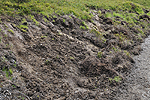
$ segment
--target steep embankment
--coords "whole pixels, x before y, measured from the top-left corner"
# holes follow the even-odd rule
[[[100,8],[96,10],[97,6],[93,6],[89,4],[84,6],[89,11],[89,15],[85,14],[77,16],[73,15],[78,13],[76,12],[71,14],[63,15],[58,14],[47,15],[36,13],[36,10],[41,11],[39,8],[35,9],[37,6],[31,6],[34,1],[30,1],[28,5],[22,4],[18,5],[10,2],[3,2],[2,9],[6,10],[6,13],[1,14],[0,19],[1,19],[0,26],[0,55],[1,79],[0,77],[1,86],[0,90],[2,99],[18,99],[39,100],[43,99],[50,100],[56,99],[61,100],[88,99],[95,99],[99,100],[104,99],[119,99],[116,96],[119,92],[120,87],[125,87],[121,84],[126,81],[126,77],[132,68],[135,60],[132,59],[133,55],[138,55],[141,50],[140,45],[144,38],[148,36],[150,31],[149,28],[149,10],[145,8],[142,9],[140,5],[129,2],[122,3],[122,9],[118,7],[117,9],[108,10]],[[18,11],[18,13],[14,12],[11,17],[4,15],[9,12],[9,8],[15,8],[14,11]],[[27,12],[30,9],[25,7],[29,5],[34,12]],[[26,11],[29,15],[24,15]],[[38,5],[38,1],[34,3]]]

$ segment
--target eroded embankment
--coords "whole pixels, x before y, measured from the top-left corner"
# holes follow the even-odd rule
[[[39,100],[43,99],[48,100],[74,100],[78,99],[85,100],[94,99],[98,100],[107,99],[115,99],[119,89],[118,87],[131,68],[134,62],[132,58],[132,54],[138,54],[140,50],[139,45],[142,41],[149,33],[148,27],[149,19],[145,18],[139,19],[135,19],[140,22],[136,26],[132,26],[128,23],[124,21],[119,17],[115,17],[119,22],[118,24],[114,22],[111,18],[107,18],[103,15],[99,16],[97,11],[92,12],[95,17],[93,17],[92,22],[85,22],[77,18],[73,15],[62,15],[64,16],[55,15],[55,18],[51,17],[48,18],[44,16],[36,14],[34,16],[34,21],[28,16],[24,17],[18,16],[14,18],[3,16],[1,16],[0,33],[0,51],[1,82],[1,86],[0,91],[2,95],[1,97],[6,99],[19,99],[23,98],[35,100]],[[136,29],[143,27],[142,29],[145,33],[143,35]],[[102,10],[103,13],[112,12],[107,10]],[[144,26],[140,23],[147,23]],[[42,19],[44,17],[46,21]]]

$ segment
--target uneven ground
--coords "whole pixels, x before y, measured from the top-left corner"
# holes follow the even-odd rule
[[[100,9],[101,14],[99,15],[98,11],[92,10],[91,12],[93,15],[92,21],[83,20],[79,19],[72,14],[68,15],[56,15],[52,17],[48,17],[44,16],[45,20],[43,19],[43,15],[33,14],[36,21],[34,21],[28,16],[20,16],[10,17],[3,15],[0,16],[1,21],[0,24],[0,58],[0,64],[1,72],[0,83],[1,81],[0,90],[0,96],[2,100],[12,99],[13,100],[74,100],[118,100],[121,98],[126,99],[125,95],[123,91],[123,97],[121,94],[118,96],[121,90],[126,90],[130,89],[130,78],[126,77],[128,74],[132,73],[133,66],[135,62],[132,57],[139,54],[141,50],[140,44],[142,43],[144,38],[148,36],[150,32],[149,27],[149,23],[150,17],[145,14],[149,12],[147,9],[143,15],[136,14],[137,18],[133,18],[138,22],[133,25],[123,20],[120,16],[115,16],[112,18],[108,18],[105,14],[114,12],[111,10]],[[128,98],[131,99],[130,96],[133,96],[131,100],[137,99],[141,99],[139,94],[132,95],[128,91],[127,95],[129,94]]]

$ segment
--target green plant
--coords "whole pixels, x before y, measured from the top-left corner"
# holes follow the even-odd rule
[[[81,29],[85,30],[87,28],[84,26],[80,26],[80,30]]]
[[[113,46],[112,50],[113,49],[116,53],[118,50],[117,48]]]
[[[35,18],[33,15],[29,15],[32,21],[37,25],[39,25],[39,23]]]
[[[14,64],[12,65],[15,67],[18,65]]]
[[[73,19],[71,18],[73,17],[69,16],[70,19]]]
[[[56,58],[59,59],[59,56],[57,54]]]
[[[11,85],[15,88],[17,87],[15,85]]]
[[[2,71],[5,72],[6,77],[11,79],[11,77],[8,77],[13,74],[13,73],[12,69],[9,69],[5,67],[3,67]]]
[[[44,22],[50,22],[45,18],[43,18]]]
[[[98,37],[100,34],[100,32],[95,29],[91,29],[90,32],[91,33],[93,33],[97,35]]]
[[[10,44],[6,44],[6,47],[10,46],[8,45]]]
[[[7,28],[9,27],[5,24],[3,25]]]
[[[63,23],[64,22],[67,20],[63,19]]]
[[[22,23],[27,22],[25,18],[23,18],[21,22]]]
[[[105,14],[106,19],[107,18],[109,18],[113,17],[111,13],[110,14],[109,12]]]
[[[9,32],[13,34],[14,34],[14,31],[10,29],[8,29],[8,33]]]
[[[6,34],[3,36],[7,37],[9,35]]]
[[[55,22],[55,20],[52,20],[52,22]]]
[[[28,26],[24,25],[21,25],[17,27],[20,29],[28,29]]]
[[[109,81],[112,82],[112,81],[119,82],[123,79],[119,77],[121,76],[116,76],[112,79],[113,78],[109,78]]]
[[[126,50],[124,50],[124,53],[128,56],[130,56],[130,53]]]
[[[45,65],[49,65],[51,63],[50,60],[46,60],[45,63]]]
[[[48,36],[41,36],[42,39],[46,38]]]
[[[13,73],[12,69],[9,69],[10,74],[12,75]]]
[[[97,56],[100,58],[102,57],[102,53],[104,52],[99,51],[101,52],[98,52]]]
[[[53,18],[57,18],[57,16],[55,15],[53,15]]]
[[[2,37],[0,37],[0,43],[2,41]]]
[[[70,55],[70,59],[73,60],[74,58],[75,57],[71,57]]]

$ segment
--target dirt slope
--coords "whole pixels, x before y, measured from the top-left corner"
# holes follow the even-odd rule
[[[36,20],[37,20],[38,24],[34,22],[27,17],[22,17],[20,16],[13,18],[12,17],[0,16],[1,20],[0,27],[1,31],[0,32],[0,55],[1,76],[0,80],[1,82],[0,95],[3,100],[10,99],[25,100],[87,100],[118,99],[114,96],[116,96],[120,85],[131,68],[134,62],[132,58],[132,54],[139,54],[140,48],[139,44],[142,42],[142,38],[145,38],[148,34],[149,30],[144,31],[147,33],[145,37],[139,38],[137,34],[133,34],[132,32],[137,30],[131,28],[127,25],[124,27],[126,23],[121,21],[120,25],[115,25],[112,20],[113,19],[102,17],[104,16],[98,17],[97,12],[93,12],[94,16],[93,18],[93,22],[87,21],[85,25],[82,20],[81,20],[72,15],[57,16],[57,18],[46,18],[48,22],[44,21],[42,15],[34,15]],[[144,22],[150,21],[146,18],[141,20]],[[25,18],[26,21],[21,21]]]

